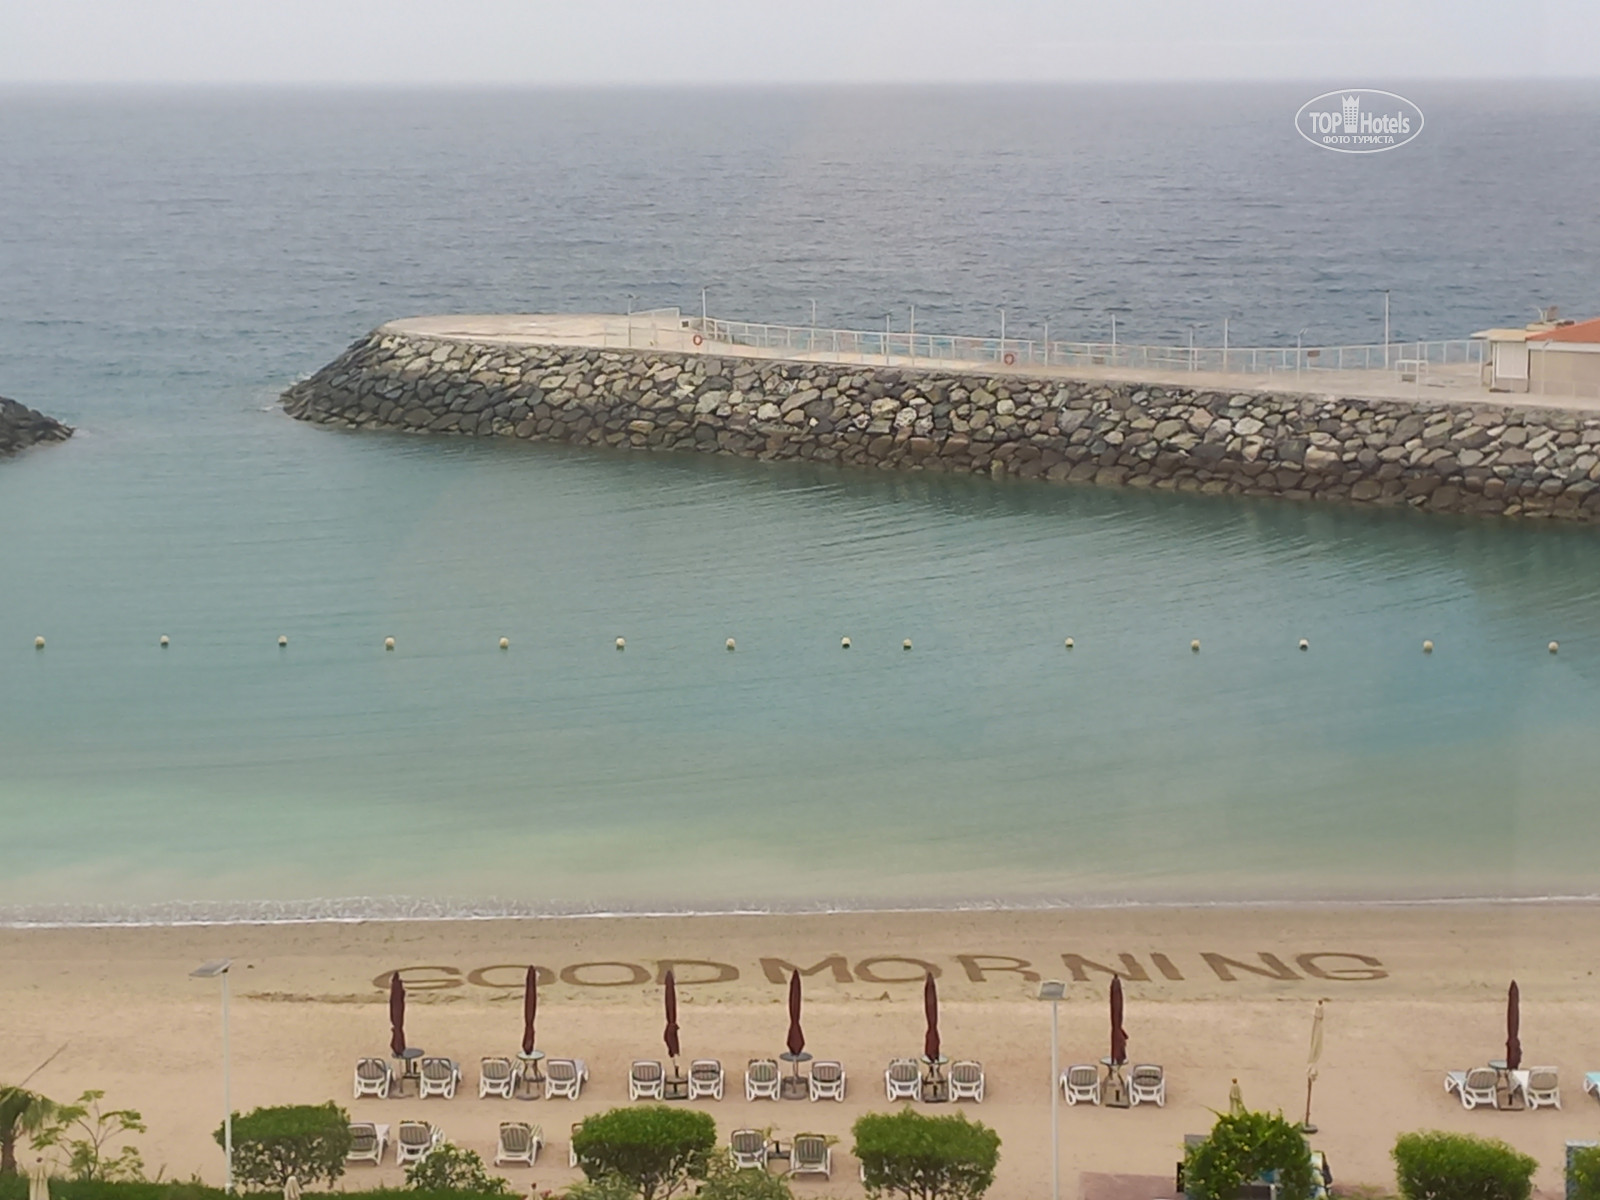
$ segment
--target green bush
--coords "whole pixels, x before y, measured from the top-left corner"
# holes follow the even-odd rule
[[[1184,1168],[1185,1193],[1194,1200],[1233,1200],[1244,1186],[1271,1172],[1280,1189],[1281,1200],[1309,1200],[1314,1190],[1313,1170],[1308,1146],[1299,1130],[1278,1114],[1247,1112],[1220,1115],[1207,1139],[1187,1151]]]
[[[757,1168],[735,1168],[730,1152],[723,1148],[709,1157],[705,1180],[696,1192],[697,1200],[793,1200],[792,1189],[786,1179]]]
[[[114,1155],[110,1148],[112,1142],[129,1134],[147,1132],[139,1111],[130,1109],[104,1111],[100,1104],[105,1092],[91,1089],[83,1092],[74,1104],[57,1107],[50,1121],[32,1140],[36,1148],[60,1145],[68,1150],[68,1170],[73,1179],[134,1182],[144,1180],[144,1163],[136,1146],[124,1145]]]
[[[573,1134],[572,1145],[580,1166],[591,1183],[612,1175],[626,1182],[641,1200],[662,1200],[687,1187],[691,1180],[706,1178],[710,1156],[717,1142],[715,1122],[709,1113],[660,1105],[647,1105],[613,1109],[585,1119]]]
[[[235,1180],[242,1185],[280,1192],[291,1175],[304,1187],[325,1179],[331,1184],[343,1174],[345,1157],[351,1146],[348,1113],[331,1101],[319,1106],[287,1106],[259,1108],[247,1114],[233,1117],[233,1164]],[[219,1145],[224,1144],[224,1129],[219,1127],[214,1136]]]
[[[421,1192],[486,1195],[511,1195],[510,1183],[504,1178],[489,1176],[483,1160],[476,1152],[446,1144],[436,1148],[422,1159],[407,1168],[406,1182],[409,1189]]]
[[[859,1118],[853,1126],[855,1155],[862,1163],[867,1196],[874,1198],[887,1194],[901,1196],[911,1200],[978,1200],[992,1184],[999,1155],[1000,1137],[981,1123],[969,1122],[964,1114],[928,1118],[907,1107],[892,1114],[873,1113]]]
[[[1400,1135],[1392,1151],[1400,1193],[1404,1200],[1529,1200],[1537,1161],[1500,1141],[1461,1134],[1432,1131]]]
[[[1600,1147],[1587,1147],[1572,1151],[1568,1166],[1568,1183],[1570,1200],[1600,1200]]]
[[[53,1178],[50,1184],[52,1200],[231,1200],[221,1188],[212,1188],[193,1181],[151,1182],[111,1182],[100,1180],[83,1181]],[[24,1175],[10,1178],[0,1178],[0,1200],[26,1200],[28,1181]],[[416,1200],[408,1195],[406,1200]]]

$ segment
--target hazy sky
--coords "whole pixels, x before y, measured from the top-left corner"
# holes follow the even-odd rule
[[[1037,81],[1186,79],[1327,80],[1334,86],[1374,86],[1407,79],[1600,76],[1600,0],[1096,0],[457,0],[0,0],[0,82],[263,82],[463,84]]]

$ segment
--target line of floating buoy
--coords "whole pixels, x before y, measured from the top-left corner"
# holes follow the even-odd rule
[[[1197,639],[1192,639],[1190,645],[1191,652],[1197,653],[1200,651],[1201,645],[1200,641]]]
[[[734,638],[730,637],[725,640],[725,649],[731,652],[736,650],[736,643]]]
[[[1548,643],[1548,652],[1553,655],[1559,652],[1559,644],[1555,640]]]
[[[847,636],[841,638],[841,648],[847,650],[851,648],[851,639]]]
[[[277,645],[281,648],[287,647],[288,643],[288,637],[281,634],[277,640]]]
[[[161,635],[159,638],[159,645],[164,648],[169,645],[169,639],[167,635]]]
[[[499,640],[499,648],[503,651],[509,649],[510,643],[508,637],[501,637]]]
[[[1422,644],[1422,649],[1425,654],[1432,654],[1434,647],[1434,643],[1430,640],[1424,640]]]
[[[625,639],[622,637],[617,637],[615,640],[615,646],[616,650],[621,651],[625,649],[626,645]]]
[[[44,636],[37,636],[34,640],[34,645],[37,650],[44,650],[46,643]]]
[[[1071,651],[1075,645],[1074,639],[1071,637],[1066,637],[1064,643],[1064,648]]]
[[[902,651],[910,651],[913,645],[911,639],[907,638],[902,640]]]
[[[1309,643],[1307,639],[1301,638],[1298,643],[1298,649],[1303,652],[1309,650]]]
[[[393,651],[395,648],[395,639],[392,637],[386,637],[384,641],[384,647],[386,651]]]

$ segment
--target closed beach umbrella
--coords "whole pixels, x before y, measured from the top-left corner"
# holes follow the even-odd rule
[[[930,1061],[937,1061],[940,1057],[941,1044],[938,1020],[938,1002],[936,985],[932,972],[927,972],[924,989],[924,1001],[926,1020],[926,1029],[924,1051],[924,1057]]]
[[[398,971],[392,974],[389,1001],[389,1013],[392,1031],[391,1042],[391,1050],[394,1057],[400,1057],[407,1047],[404,1029],[405,1007],[405,991]]]
[[[535,1025],[538,1001],[537,986],[538,977],[537,968],[530,965],[527,970],[525,985],[524,1010],[524,1027],[521,1046],[523,1054],[532,1054],[535,1043]]]
[[[302,1191],[297,1176],[291,1175],[286,1179],[283,1191],[284,1200],[301,1200]]]
[[[43,1159],[39,1159],[29,1174],[28,1200],[50,1200],[49,1183],[49,1169]]]
[[[1520,995],[1517,983],[1512,980],[1508,994],[1506,1061],[1507,1070],[1519,1070],[1522,1057],[1522,1051],[1519,1034],[1520,1030]]]
[[[1124,999],[1120,976],[1113,976],[1110,989],[1111,1061],[1119,1065],[1126,1062],[1127,1054],[1127,1036],[1122,1023],[1123,1019]]]
[[[675,973],[669,969],[665,977],[664,1005],[665,1011],[664,1042],[668,1056],[675,1061],[680,1054],[679,1027],[677,1021],[677,1000],[675,980]]]
[[[1311,1112],[1312,1090],[1319,1073],[1319,1063],[1323,1048],[1323,1035],[1324,1011],[1323,1002],[1319,1000],[1314,1013],[1307,1067],[1307,1087],[1306,1112],[1302,1128],[1302,1132],[1316,1132],[1315,1127],[1311,1123]]]
[[[799,971],[792,972],[788,996],[789,1026],[786,1043],[789,1054],[797,1056],[804,1052],[805,1040],[801,1024],[801,1009],[802,997]]]

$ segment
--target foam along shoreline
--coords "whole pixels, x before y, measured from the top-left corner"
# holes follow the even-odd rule
[[[731,346],[636,350],[585,343],[580,318],[458,317],[390,323],[356,342],[339,358],[283,393],[284,409],[298,419],[344,428],[511,438],[623,449],[725,453],[764,460],[801,459],[851,466],[988,475],[993,478],[1366,504],[1475,515],[1600,521],[1600,411],[1484,402],[1240,389],[1240,385],[1077,377],[1066,374],[781,359]],[[580,322],[578,330],[534,339],[563,320]]]
[[[35,445],[65,441],[75,430],[52,418],[5,397],[0,397],[0,457],[8,456]]]
[[[1105,991],[1112,971],[1124,976],[1132,1060],[1166,1067],[1169,1099],[1165,1109],[1062,1109],[1063,1189],[1073,1195],[1083,1172],[1168,1176],[1185,1134],[1206,1129],[1236,1076],[1249,1105],[1301,1114],[1310,1016],[1316,1000],[1327,999],[1326,1049],[1313,1112],[1338,1182],[1386,1184],[1394,1135],[1416,1128],[1461,1129],[1501,1137],[1540,1158],[1540,1186],[1557,1188],[1561,1142],[1593,1135],[1582,1074],[1600,1068],[1600,1000],[1593,988],[1600,904],[1511,905],[1259,907],[517,919],[234,926],[0,930],[0,1004],[8,1014],[0,1077],[24,1075],[64,1043],[68,1046],[34,1083],[52,1097],[104,1087],[109,1102],[141,1108],[151,1129],[140,1141],[151,1168],[221,1177],[215,1144],[220,1058],[217,990],[187,976],[199,961],[233,957],[233,1096],[236,1107],[338,1099],[359,1120],[430,1119],[457,1144],[488,1153],[500,1119],[539,1121],[549,1142],[536,1170],[504,1169],[517,1185],[558,1186],[569,1178],[564,1144],[570,1122],[625,1101],[628,1062],[661,1056],[661,974],[676,969],[685,1057],[719,1057],[735,1082],[747,1059],[781,1050],[787,970],[804,971],[807,1050],[845,1063],[850,1085],[844,1104],[746,1103],[738,1086],[708,1108],[724,1138],[733,1127],[773,1125],[781,1137],[812,1128],[839,1137],[834,1180],[800,1184],[801,1195],[859,1195],[849,1151],[849,1124],[863,1111],[887,1109],[881,1076],[889,1058],[921,1046],[921,980],[928,969],[938,976],[946,1052],[983,1061],[989,1096],[974,1112],[1005,1139],[996,1200],[1041,1196],[1049,1185],[1049,1009],[1035,998],[1040,977],[1066,980],[1061,1063],[1094,1062],[1106,1051]],[[1566,1106],[1531,1114],[1467,1112],[1442,1090],[1443,1073],[1495,1058],[1504,1040],[1504,988],[1515,977],[1522,988],[1526,1062],[1559,1067]],[[512,1052],[520,1030],[520,980],[529,962],[543,968],[538,1043],[549,1054],[586,1057],[593,1077],[580,1102],[475,1100],[478,1058]],[[468,1082],[454,1101],[349,1099],[354,1059],[387,1052],[386,982],[396,969],[409,984],[408,1040],[464,1063]],[[389,1160],[380,1169],[355,1168],[350,1184],[401,1179]]]

